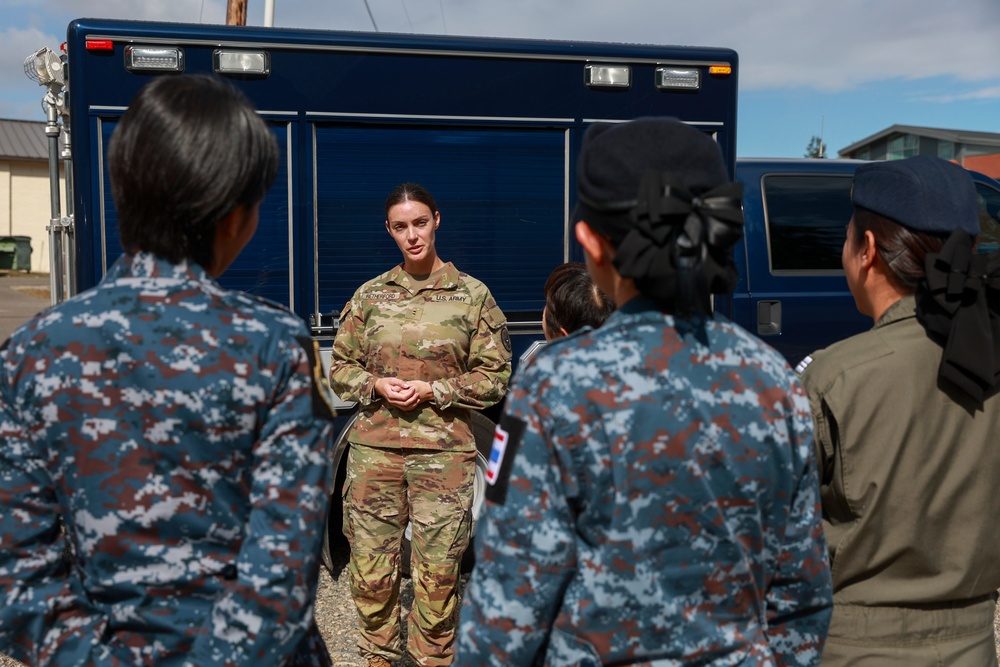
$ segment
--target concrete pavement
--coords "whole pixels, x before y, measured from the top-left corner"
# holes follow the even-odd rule
[[[51,305],[49,284],[50,279],[47,274],[28,274],[17,271],[0,270],[0,342],[6,340],[14,330],[40,311]]]

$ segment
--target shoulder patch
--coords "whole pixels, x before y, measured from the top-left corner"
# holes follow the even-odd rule
[[[514,458],[522,440],[527,425],[525,421],[518,418],[503,414],[497,426],[487,468],[486,477],[487,486],[486,495],[487,500],[501,505],[505,503],[510,475]]]
[[[315,339],[307,337],[296,337],[297,342],[304,348],[311,368],[311,377],[313,415],[320,418],[331,420],[335,419],[337,415],[331,400],[331,390],[323,372],[318,343]]]

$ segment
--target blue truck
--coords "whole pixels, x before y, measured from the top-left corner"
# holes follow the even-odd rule
[[[306,320],[322,343],[333,335],[338,313],[358,285],[398,262],[398,251],[382,226],[384,196],[400,181],[417,181],[434,193],[449,232],[439,238],[439,254],[487,284],[508,317],[516,355],[540,335],[541,287],[555,265],[580,256],[567,221],[576,184],[573,167],[584,130],[595,121],[622,121],[645,115],[673,115],[715,137],[732,169],[735,163],[737,53],[723,49],[362,33],[81,19],[70,23],[66,44],[69,88],[68,127],[72,135],[76,290],[94,286],[120,253],[105,157],[109,138],[134,93],[151,78],[183,72],[216,74],[241,87],[273,129],[282,153],[279,177],[263,203],[257,235],[220,282],[283,303]]]
[[[285,304],[307,322],[328,358],[340,310],[361,283],[399,262],[398,250],[382,226],[384,196],[399,182],[416,180],[435,194],[448,232],[437,241],[440,255],[487,284],[508,318],[515,360],[541,338],[542,285],[555,265],[583,258],[572,232],[576,161],[584,131],[595,122],[620,122],[643,116],[674,116],[716,139],[732,175],[745,183],[746,235],[735,254],[741,277],[733,294],[717,297],[715,308],[780,350],[793,364],[813,350],[869,326],[853,306],[838,260],[850,211],[849,188],[856,162],[833,160],[736,160],[738,57],[731,49],[301,30],[79,19],[69,24],[64,54],[35,53],[35,69],[53,73],[46,99],[52,160],[64,159],[70,164],[65,215],[61,213],[55,178],[51,232],[53,294],[60,299],[96,284],[121,252],[105,157],[109,139],[135,92],[154,77],[196,72],[223,77],[243,89],[273,130],[281,150],[280,174],[263,204],[257,234],[219,282]],[[984,202],[984,230],[995,243],[1000,184],[976,175]],[[341,403],[343,415],[332,464],[341,485],[351,405]],[[488,416],[476,415],[476,436],[482,454],[488,454],[494,426]],[[332,498],[329,547],[340,547],[340,504],[337,490]],[[55,149],[60,131],[73,140],[70,148]]]
[[[226,78],[244,91],[273,130],[282,152],[278,178],[262,204],[257,234],[220,280],[225,287],[243,290],[285,304],[309,324],[327,358],[342,307],[360,284],[399,262],[398,249],[384,230],[382,204],[391,188],[402,181],[418,181],[436,195],[448,233],[438,239],[438,254],[486,283],[508,318],[515,359],[541,338],[542,286],[554,266],[582,258],[569,221],[576,184],[574,167],[584,132],[593,122],[620,122],[643,116],[673,116],[701,130],[717,140],[731,174],[735,169],[738,57],[731,49],[389,34],[79,19],[69,24],[65,52],[51,68],[68,74],[50,87],[49,137],[63,130],[72,138],[67,214],[53,213],[53,293],[60,299],[96,284],[121,252],[105,157],[110,136],[137,90],[155,77],[197,72]],[[344,412],[332,466],[341,472],[351,405],[339,405]],[[477,440],[486,455],[492,440],[493,422],[477,413]],[[339,495],[331,503],[331,526],[339,524]]]

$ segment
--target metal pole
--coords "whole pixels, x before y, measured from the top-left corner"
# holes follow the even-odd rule
[[[61,259],[64,255],[61,215],[59,168],[60,153],[59,140],[58,110],[50,92],[45,101],[47,121],[45,129],[49,147],[50,211],[50,223],[48,227],[50,246],[50,292],[53,305],[60,302],[65,298],[64,287],[63,264]]]
[[[64,118],[63,129],[63,153],[66,203],[65,207],[67,215],[62,226],[66,242],[64,246],[65,254],[65,276],[67,297],[77,294],[76,269],[76,251],[75,240],[73,179],[72,166],[71,132]]]
[[[274,0],[265,0],[264,21],[264,27],[273,27],[274,23],[274,14],[275,4]]]

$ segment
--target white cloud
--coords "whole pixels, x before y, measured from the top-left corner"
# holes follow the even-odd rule
[[[367,0],[380,31],[447,33],[453,34],[658,44],[681,44],[735,48],[741,59],[741,86],[746,90],[798,87],[828,92],[852,89],[869,82],[891,79],[918,79],[945,75],[964,81],[1000,81],[996,64],[1000,61],[1000,3],[995,0],[966,0],[959,6],[934,0],[693,0],[503,0]],[[321,4],[299,0],[275,0],[277,25],[372,30],[363,0]]]
[[[951,103],[965,101],[979,101],[1000,100],[1000,85],[980,88],[971,91],[956,95],[928,96],[921,99],[924,101],[938,103]]]
[[[733,47],[741,56],[741,85],[747,89],[802,87],[825,91],[848,90],[863,83],[891,78],[914,79],[944,75],[967,81],[998,81],[997,63],[1000,58],[1000,3],[995,0],[965,0],[959,4],[928,0],[630,0],[366,0],[380,30],[387,32],[414,32],[660,44],[680,44]],[[48,0],[45,14],[62,19],[61,31],[71,18],[86,16],[165,21],[222,23],[225,17],[226,0]],[[372,31],[364,0],[274,0],[276,26]],[[264,0],[248,0],[248,21],[256,26],[263,23]],[[7,0],[8,6],[28,8],[23,0]]]
[[[824,117],[830,147],[844,145],[896,122],[1000,130],[991,119],[1000,117],[1000,0],[963,0],[955,4],[932,0],[612,0],[366,0],[381,32],[396,32],[729,47],[740,54],[740,89],[745,95],[741,105],[741,140],[766,133],[772,151],[780,136],[797,137],[781,154],[799,154]],[[227,0],[46,0],[43,14],[26,0],[2,0],[4,17],[0,47],[0,117],[23,117],[17,109],[31,108],[31,118],[42,118],[37,110],[41,92],[20,73],[24,56],[43,45],[57,47],[69,21],[78,17],[112,17],[128,19],[223,23]],[[286,27],[373,31],[364,0],[275,0],[275,25]],[[264,0],[248,0],[248,22],[263,25]],[[777,129],[744,121],[781,118]],[[879,114],[870,105],[872,96],[880,96]],[[778,109],[763,99],[782,100]]]

